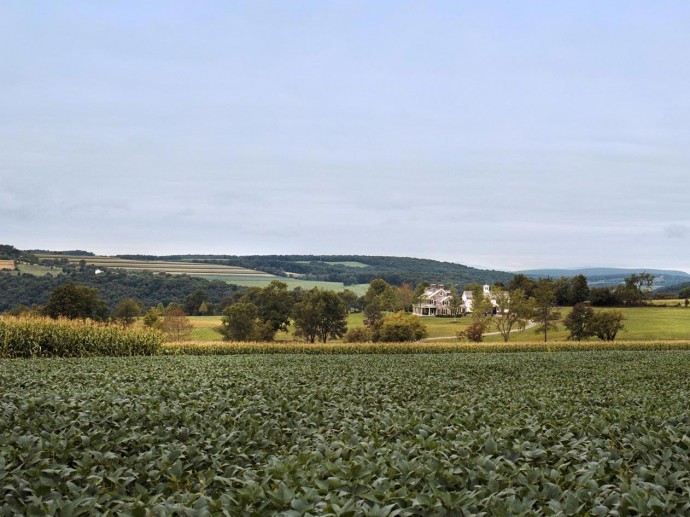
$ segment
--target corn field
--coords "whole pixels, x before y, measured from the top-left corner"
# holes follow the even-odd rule
[[[62,319],[54,320],[47,318],[24,318],[0,317],[0,358],[76,357],[154,355],[159,353],[163,339],[162,334],[152,330],[125,328],[120,326],[84,321]]]

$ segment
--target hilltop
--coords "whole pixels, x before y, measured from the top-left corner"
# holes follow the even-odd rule
[[[243,256],[221,255],[177,255],[161,256],[139,255],[118,255],[119,259],[203,263],[251,269],[277,276],[303,280],[335,282],[341,283],[345,286],[367,284],[376,278],[381,278],[394,285],[400,285],[407,283],[414,285],[423,281],[453,285],[460,288],[469,283],[493,284],[497,282],[508,283],[515,274],[508,272],[475,268],[456,263],[409,257],[352,255],[259,255]]]

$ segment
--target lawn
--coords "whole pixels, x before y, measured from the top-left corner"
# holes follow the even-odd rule
[[[669,307],[621,308],[625,318],[624,323],[626,328],[618,334],[618,339],[638,341],[647,340],[659,340],[690,339],[690,309]],[[452,337],[467,327],[471,321],[471,317],[447,318],[430,317],[421,319],[427,327],[430,338]],[[189,339],[196,341],[222,340],[222,336],[214,329],[220,326],[221,316],[190,317],[195,328]],[[511,333],[510,341],[519,342],[540,341],[543,337],[532,328],[521,333],[515,332]],[[348,316],[348,328],[363,327],[363,313],[353,313]],[[558,331],[548,331],[549,340],[567,340],[568,332],[561,324]],[[288,333],[279,332],[275,338],[280,341],[288,341],[292,339],[292,326]],[[496,342],[504,340],[500,335],[485,336],[486,342]],[[560,311],[563,318],[567,315],[571,308],[565,308]],[[488,332],[495,332],[495,328],[489,327]]]

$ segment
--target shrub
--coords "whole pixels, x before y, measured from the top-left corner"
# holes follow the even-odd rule
[[[483,341],[483,335],[486,329],[486,322],[479,320],[473,322],[462,332],[457,332],[457,337],[460,339],[467,339],[470,341],[479,343]]]
[[[344,340],[349,343],[362,343],[372,341],[372,334],[371,330],[367,327],[357,327],[349,330],[345,335]]]
[[[407,314],[403,310],[395,313],[386,315],[374,329],[374,333],[373,337],[374,341],[389,342],[404,342],[417,341],[426,337],[428,334],[426,327],[418,316]]]

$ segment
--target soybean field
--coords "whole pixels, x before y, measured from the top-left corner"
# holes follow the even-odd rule
[[[255,355],[12,360],[0,360],[0,515],[90,513],[259,515],[280,512],[290,515],[323,514],[335,515],[560,514],[687,514],[690,510],[690,351],[614,351],[392,355]]]

